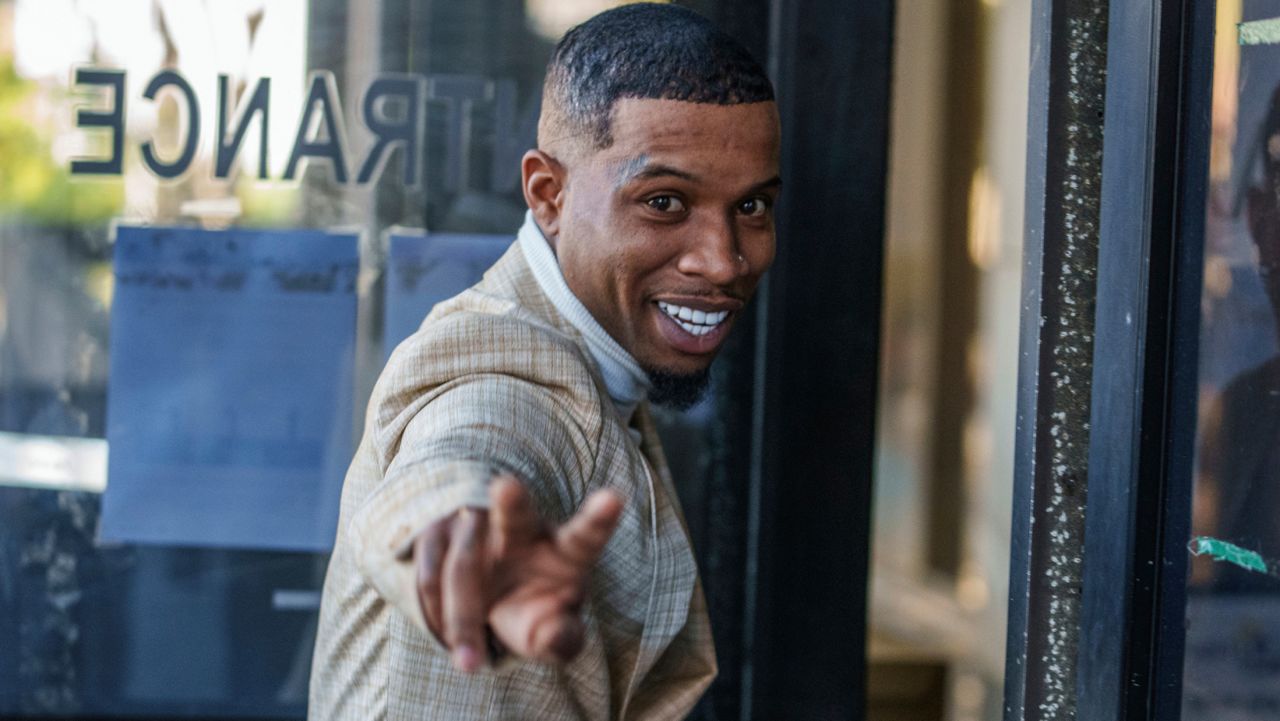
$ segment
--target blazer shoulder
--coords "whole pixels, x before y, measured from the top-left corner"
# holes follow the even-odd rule
[[[597,438],[603,421],[603,396],[585,352],[574,339],[507,299],[486,295],[473,289],[434,309],[420,329],[396,348],[375,385],[366,424],[392,433],[440,393],[457,384],[500,379],[515,380],[546,392],[559,408],[573,416],[575,423]]]
[[[509,375],[587,395],[593,395],[597,390],[587,353],[574,338],[507,298],[489,295],[473,288],[436,307],[417,331],[398,346],[388,361],[386,370],[395,373],[408,370],[410,377],[422,375],[424,379],[445,380],[476,373],[497,373]]]

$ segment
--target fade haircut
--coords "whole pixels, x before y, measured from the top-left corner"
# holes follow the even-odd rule
[[[622,98],[659,99],[726,105],[774,100],[773,87],[762,68],[742,45],[694,11],[672,5],[653,3],[637,3],[616,8],[597,15],[567,32],[557,45],[547,68],[538,136],[539,147],[563,139],[586,140],[596,151],[612,145],[611,118],[615,103]]]

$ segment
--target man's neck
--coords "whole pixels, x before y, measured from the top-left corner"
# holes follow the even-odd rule
[[[624,421],[629,420],[637,405],[646,397],[649,390],[648,378],[633,357],[611,337],[570,289],[565,279],[551,244],[534,220],[531,213],[527,213],[525,221],[518,234],[517,240],[539,286],[563,317],[582,335],[588,350],[600,371],[609,394]]]

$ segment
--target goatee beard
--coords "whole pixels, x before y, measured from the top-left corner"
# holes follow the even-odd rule
[[[649,399],[653,404],[681,411],[687,410],[695,405],[705,396],[710,383],[710,366],[694,373],[682,374],[656,368],[644,368],[651,384]]]

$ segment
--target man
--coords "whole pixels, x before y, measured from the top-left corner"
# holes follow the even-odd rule
[[[522,159],[523,190],[530,211],[514,245],[477,286],[433,309],[420,330],[397,349],[374,390],[363,440],[345,482],[339,534],[326,580],[312,677],[310,713],[317,719],[461,719],[490,718],[672,719],[685,716],[716,673],[713,647],[688,536],[646,404],[689,406],[705,388],[711,360],[774,256],[773,204],[778,190],[779,127],[772,89],[760,66],[737,44],[693,12],[665,5],[632,5],[603,13],[565,34],[548,65],[536,148]]]

